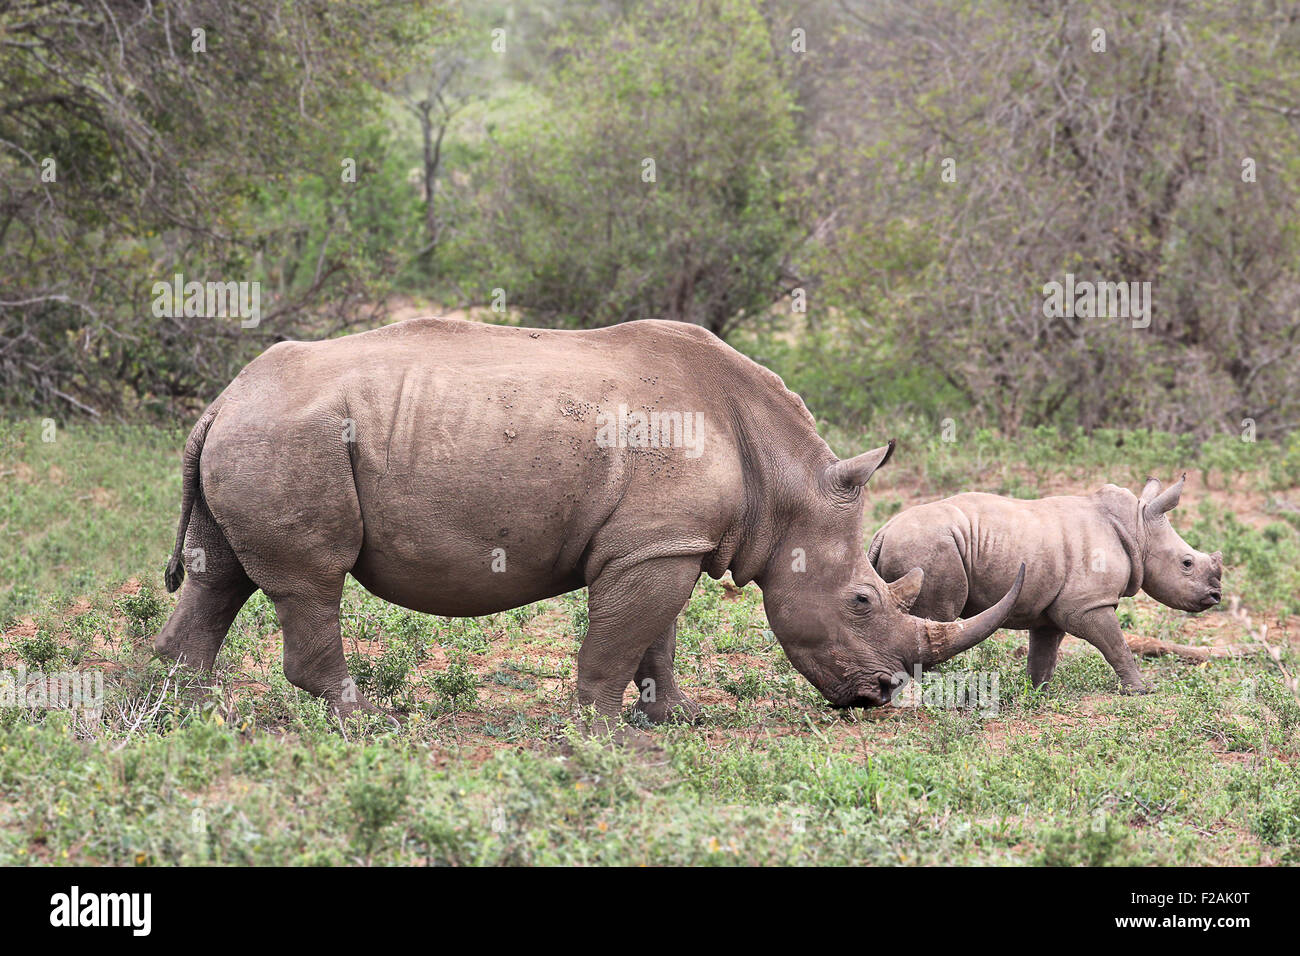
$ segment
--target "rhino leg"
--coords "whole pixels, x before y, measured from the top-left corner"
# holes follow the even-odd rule
[[[186,575],[179,594],[177,605],[154,641],[154,652],[205,672],[212,668],[230,625],[255,588],[203,500],[199,497],[193,508],[185,539]]]
[[[676,643],[676,620],[646,651],[636,671],[634,682],[641,694],[635,706],[653,723],[677,722],[694,723],[702,713],[699,705],[681,691],[675,680],[674,667]]]
[[[1064,635],[1063,631],[1053,626],[1031,628],[1029,634],[1028,659],[1028,670],[1032,687],[1039,688],[1046,685],[1051,678],[1057,665],[1059,648]]]
[[[341,717],[360,709],[373,712],[380,711],[360,693],[349,676],[340,632],[340,605],[344,576],[339,574],[337,581],[291,595],[274,599],[277,614],[283,630],[284,650],[284,673],[290,683],[328,701]]]
[[[347,446],[341,439],[342,419],[287,423],[280,433],[264,434],[260,428],[238,428],[219,417],[209,432],[204,452],[203,485],[210,507],[247,574],[273,602],[283,631],[285,676],[292,684],[326,699],[341,716],[358,709],[377,710],[359,694],[348,676],[338,617],[343,584],[360,553],[364,532]]]
[[[605,718],[617,717],[622,711],[624,694],[651,646],[672,630],[678,611],[684,606],[698,578],[702,560],[697,556],[652,559],[607,569],[589,584],[588,632],[578,654],[578,703],[582,708],[592,707]],[[656,665],[657,682],[663,680],[664,667]],[[675,689],[668,663],[669,686]],[[656,686],[656,698],[664,692]]]
[[[1090,643],[1100,651],[1121,679],[1123,692],[1129,694],[1142,694],[1151,692],[1152,687],[1146,683],[1135,663],[1132,652],[1124,638],[1113,607],[1106,607],[1092,610],[1080,616],[1071,633]]]

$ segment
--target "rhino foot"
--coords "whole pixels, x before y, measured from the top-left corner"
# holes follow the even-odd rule
[[[694,724],[701,718],[702,708],[685,694],[679,692],[670,696],[660,695],[653,701],[638,699],[634,708],[643,714],[653,724],[675,723]]]
[[[331,707],[336,719],[343,725],[352,716],[363,714],[373,714],[383,716],[393,728],[398,730],[402,729],[403,723],[398,716],[375,705],[362,696],[358,695],[356,701],[338,701],[332,702]]]
[[[1143,695],[1153,693],[1155,689],[1154,685],[1146,681],[1132,685],[1125,684],[1121,686],[1120,693],[1123,695]]]

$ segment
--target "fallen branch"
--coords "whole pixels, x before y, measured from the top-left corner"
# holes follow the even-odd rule
[[[1247,652],[1235,646],[1195,646],[1175,643],[1147,637],[1125,635],[1125,639],[1131,651],[1143,657],[1151,657],[1173,655],[1191,663],[1201,663],[1213,658],[1228,658],[1245,656]]]

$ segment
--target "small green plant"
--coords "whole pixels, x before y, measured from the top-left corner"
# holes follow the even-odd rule
[[[47,628],[41,627],[32,635],[19,638],[15,643],[15,651],[30,670],[45,670],[50,663],[58,659],[60,655],[60,647],[54,633]]]
[[[124,595],[117,602],[118,609],[127,619],[128,634],[134,638],[141,638],[154,635],[164,624],[163,603],[151,585],[146,583],[141,585],[137,593]]]
[[[476,704],[478,695],[478,677],[462,656],[455,656],[445,670],[430,677],[431,687],[445,710],[454,712],[470,708]]]
[[[540,613],[543,605],[540,603],[534,603],[508,610],[503,612],[504,616],[519,626],[522,626],[530,621]]]
[[[410,695],[412,688],[408,677],[424,656],[419,650],[406,643],[391,643],[377,658],[356,652],[348,657],[349,670],[358,686],[367,696],[382,702],[386,702],[399,709],[409,709],[411,702]]]
[[[491,649],[491,641],[483,620],[473,618],[444,618],[437,639],[442,646],[452,651],[467,654],[487,654]]]
[[[1252,831],[1264,842],[1276,846],[1284,846],[1292,844],[1300,844],[1300,792],[1280,793],[1272,792],[1265,795],[1261,805],[1253,815],[1250,821]]]
[[[536,688],[536,682],[529,678],[520,676],[504,669],[500,669],[490,674],[489,679],[495,684],[513,689],[526,690],[532,690]]]
[[[72,645],[69,657],[73,663],[79,662],[97,637],[110,644],[113,636],[112,622],[101,612],[92,610],[75,616],[68,624],[68,632]]]
[[[736,675],[723,678],[720,683],[721,689],[740,700],[761,698],[769,695],[771,691],[767,681],[758,670],[746,669]]]
[[[570,616],[575,639],[579,641],[585,639],[589,627],[588,608],[585,591],[572,593],[578,596],[571,608]]]

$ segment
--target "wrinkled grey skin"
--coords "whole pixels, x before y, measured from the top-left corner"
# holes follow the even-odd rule
[[[234,616],[256,587],[273,601],[283,629],[285,674],[292,683],[329,700],[340,713],[370,707],[348,678],[339,628],[339,599],[348,572],[379,597],[417,611],[478,617],[588,586],[589,629],[578,656],[577,700],[607,716],[619,714],[629,680],[642,692],[637,705],[650,720],[693,719],[698,711],[674,680],[675,621],[702,572],[760,585],[771,627],[793,664],[835,706],[884,704],[901,662],[935,663],[995,631],[1019,591],[970,622],[933,623],[906,614],[913,592],[886,587],[862,551],[863,485],[892,452],[893,444],[840,462],[816,433],[812,416],[780,379],[697,326],[646,320],[593,331],[530,330],[423,318],[336,340],[278,344],[248,365],[203,414],[184,447],[182,518],[166,579],[170,591],[185,583],[174,612],[154,642],[158,652],[210,668]],[[596,417],[621,405],[636,410],[703,414],[703,443],[693,456],[683,447],[603,447]]]
[[[1164,605],[1191,612],[1203,611],[1221,601],[1222,556],[1193,550],[1174,530],[1166,514],[1178,504],[1186,476],[1162,492],[1160,482],[1149,478],[1140,496],[1109,483],[1091,495],[1020,500],[973,492],[911,508],[893,518],[874,536],[868,556],[881,575],[898,586],[912,568],[925,572],[913,612],[939,620],[951,620],[989,606],[1001,596],[1022,560],[1028,565],[1024,586],[1003,627],[1030,631],[1028,667],[1033,686],[1045,685],[1055,669],[1060,641],[1066,632],[1092,643],[1118,673],[1126,692],[1141,693],[1148,690],[1123,637],[1116,615],[1118,600],[1142,590]]]

